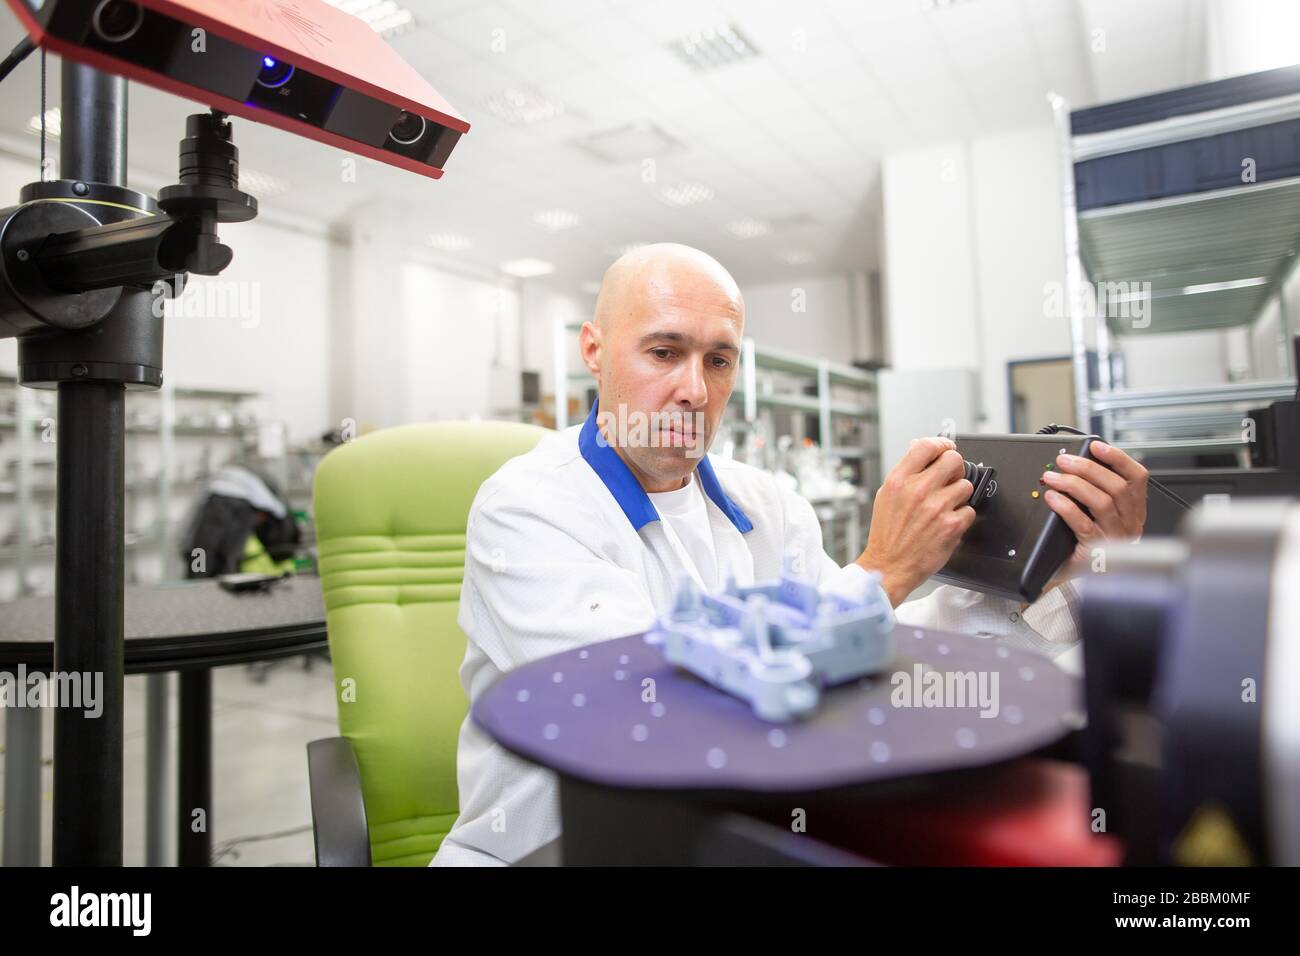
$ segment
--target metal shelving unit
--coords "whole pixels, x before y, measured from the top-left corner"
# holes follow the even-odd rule
[[[127,393],[127,475],[128,514],[149,507],[150,518],[134,523],[123,542],[129,556],[161,555],[164,579],[174,564],[185,517],[173,515],[180,491],[197,491],[212,471],[254,443],[262,422],[243,409],[261,396],[252,391],[164,387],[159,390]],[[16,571],[15,597],[36,593],[31,571],[52,561],[54,520],[53,443],[57,435],[52,395],[18,386],[15,375],[0,373],[0,514],[9,513],[0,525],[0,567]],[[177,441],[212,440],[200,455],[178,462]],[[129,573],[138,578],[135,560],[130,562]],[[38,453],[45,444],[51,445],[49,454]],[[142,468],[141,454],[150,461]]]
[[[874,373],[824,358],[812,359],[757,344],[752,337],[744,340],[739,381],[730,401],[742,410],[743,427],[753,428],[763,408],[817,415],[820,442],[828,455],[858,462],[858,485],[874,488],[879,482],[879,446],[876,378]],[[814,395],[807,395],[781,388],[775,377],[764,380],[761,376],[765,370],[778,373],[788,381],[813,387]],[[849,445],[838,440],[837,430],[842,421],[857,433]]]
[[[1132,337],[1233,329],[1252,324],[1273,301],[1278,304],[1283,336],[1296,333],[1282,291],[1297,264],[1300,247],[1300,154],[1288,155],[1280,144],[1295,143],[1294,124],[1300,123],[1300,72],[1289,68],[1072,113],[1062,97],[1051,98],[1061,145],[1066,257],[1066,290],[1072,337],[1077,421],[1129,450],[1153,456],[1246,451],[1241,419],[1249,408],[1295,394],[1295,368],[1286,379],[1159,389],[1127,389],[1122,357],[1124,342]],[[1272,150],[1256,181],[1242,182],[1238,167],[1248,143]],[[1138,322],[1124,306],[1143,287],[1144,318]],[[1090,311],[1087,290],[1095,289],[1096,308]]]

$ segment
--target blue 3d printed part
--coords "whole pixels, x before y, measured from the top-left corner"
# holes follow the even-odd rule
[[[858,600],[820,591],[794,573],[795,562],[787,555],[778,583],[741,588],[731,576],[721,594],[703,594],[688,576],[679,583],[673,610],[659,619],[645,637],[647,643],[662,647],[666,661],[688,670],[719,689],[749,702],[759,719],[784,723],[815,711],[822,689],[883,670],[893,658],[894,613],[875,573],[870,574],[864,596]]]

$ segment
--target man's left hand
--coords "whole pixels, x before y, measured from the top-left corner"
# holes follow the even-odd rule
[[[1077,544],[1073,554],[1047,586],[1052,587],[1078,575],[1088,568],[1095,549],[1108,540],[1129,541],[1137,539],[1143,530],[1147,511],[1148,470],[1121,450],[1100,441],[1093,441],[1089,447],[1097,461],[1070,455],[1058,455],[1055,470],[1044,472],[1045,501],[1075,533]],[[1087,507],[1091,517],[1080,508],[1080,504]]]

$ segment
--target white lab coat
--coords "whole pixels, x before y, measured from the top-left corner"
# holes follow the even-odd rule
[[[645,631],[672,603],[677,580],[692,567],[665,522],[650,519],[636,530],[639,487],[601,477],[580,450],[580,433],[589,423],[548,436],[532,451],[508,462],[480,488],[470,511],[459,622],[469,640],[460,675],[471,704],[505,672],[535,660],[587,644]],[[467,717],[460,732],[458,751],[459,818],[430,865],[502,864],[514,862],[560,835],[558,785],[554,774],[505,751]],[[824,587],[851,591],[861,587],[867,574],[854,563],[842,569],[823,550],[820,525],[808,500],[782,488],[769,473],[740,463],[709,457],[715,481],[743,514],[735,522],[711,496],[707,507],[722,581],[729,570],[741,585],[777,578],[785,552],[802,554],[804,572]],[[1077,640],[1076,593],[1070,587],[1054,589],[1021,614],[1017,603],[948,586],[896,609],[901,623],[980,634],[1054,654]],[[741,533],[747,517],[753,530]]]

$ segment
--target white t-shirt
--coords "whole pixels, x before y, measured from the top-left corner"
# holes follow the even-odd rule
[[[693,471],[688,484],[683,488],[666,492],[648,493],[648,497],[664,522],[683,547],[707,591],[719,589],[716,549],[707,512],[707,503],[701,486]]]

